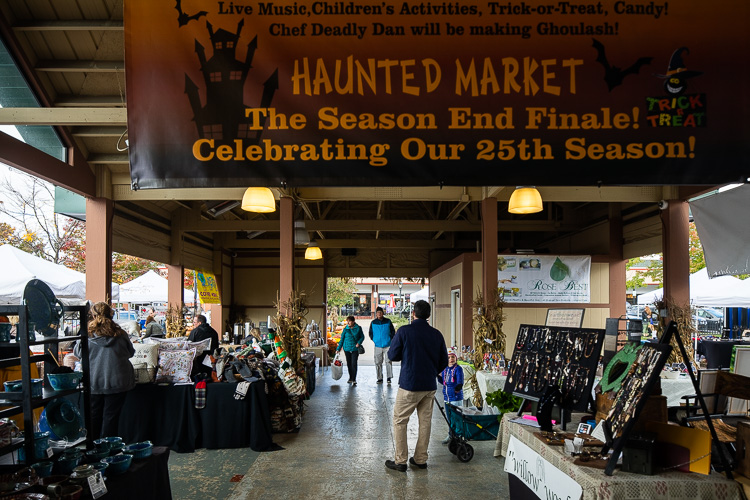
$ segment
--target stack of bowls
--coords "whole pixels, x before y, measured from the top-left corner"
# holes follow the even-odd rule
[[[136,443],[128,445],[123,448],[123,452],[127,454],[132,454],[135,459],[142,459],[151,456],[152,452],[153,444],[149,441],[143,441],[145,442]]]
[[[124,473],[126,471],[127,471],[131,464],[133,456],[129,454],[120,454],[118,455],[112,456],[102,459],[102,461],[108,464],[107,472],[112,475]]]
[[[121,437],[105,437],[104,439],[109,443],[110,447],[110,455],[115,455],[121,452],[124,447],[123,441]]]

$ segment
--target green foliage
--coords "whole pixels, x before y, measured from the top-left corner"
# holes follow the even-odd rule
[[[409,323],[409,319],[398,316],[400,315],[395,315],[391,314],[392,315],[384,315],[389,319],[390,319],[393,324],[395,329],[398,330],[400,327],[405,325]]]
[[[626,287],[628,290],[632,289],[636,289],[644,286],[645,282],[644,275],[641,273],[635,272],[632,277],[626,280]],[[643,259],[639,258],[633,258],[629,259],[626,265],[626,271],[639,264],[643,263]]]
[[[351,303],[352,297],[356,291],[356,284],[349,278],[330,277],[327,281],[327,304],[332,313],[335,313],[336,317],[333,321],[337,321],[339,311],[342,306]]]
[[[498,420],[501,420],[503,415],[508,412],[518,411],[523,401],[522,399],[502,390],[498,390],[494,392],[487,393],[485,398],[486,404],[494,407],[499,411]]]

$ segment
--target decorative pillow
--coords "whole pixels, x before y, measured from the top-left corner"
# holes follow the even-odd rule
[[[211,350],[210,349],[211,338],[208,338],[198,342],[188,342],[188,348],[196,348],[196,355],[202,354],[205,351]]]
[[[158,344],[134,344],[135,352],[134,356],[130,360],[134,366],[139,363],[145,363],[150,368],[156,368],[158,365]]]
[[[157,383],[167,382],[176,384],[181,383],[191,383],[190,376],[194,357],[196,351],[194,347],[188,350],[160,350],[158,370],[156,380]]]
[[[144,343],[155,344],[159,346],[159,350],[184,350],[189,348],[187,340],[184,338],[168,338],[170,339],[149,337],[144,339]]]

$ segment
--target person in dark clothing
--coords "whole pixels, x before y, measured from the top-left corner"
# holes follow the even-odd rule
[[[383,379],[383,361],[385,360],[387,375],[387,383],[390,384],[392,376],[392,363],[387,355],[392,339],[395,334],[395,329],[390,319],[384,317],[384,312],[382,307],[377,307],[376,312],[376,318],[371,322],[369,330],[369,337],[373,341],[375,346],[374,353],[374,361],[376,369],[377,383],[382,385]]]
[[[410,416],[416,409],[419,422],[418,438],[413,456],[408,460],[412,466],[422,469],[427,467],[427,452],[431,429],[431,421],[433,402],[437,387],[436,378],[448,365],[448,358],[446,346],[442,333],[429,325],[427,321],[431,312],[430,305],[421,299],[414,304],[412,324],[400,327],[393,339],[388,354],[391,361],[401,361],[401,369],[399,379],[399,388],[394,406],[394,422],[395,460],[386,460],[385,465],[390,469],[405,472],[408,454],[407,427]]]
[[[129,360],[135,353],[135,349],[127,334],[112,318],[114,314],[110,306],[102,301],[92,305],[90,312],[91,319],[88,323],[89,347],[89,366],[91,397],[91,438],[118,436],[119,416],[128,392],[135,386],[135,378],[133,366]],[[74,354],[80,358],[83,354],[81,346],[78,341],[74,348]]]
[[[198,372],[203,372],[210,375],[213,369],[203,364],[205,357],[216,350],[219,346],[219,341],[218,334],[211,326],[207,324],[207,318],[203,315],[198,315],[196,318],[198,325],[193,329],[188,338],[189,342],[198,342],[210,338],[211,340],[209,350],[202,353],[197,353],[193,363],[192,375]]]

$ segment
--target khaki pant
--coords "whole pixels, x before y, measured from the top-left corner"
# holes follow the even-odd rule
[[[420,464],[426,463],[428,458],[428,447],[431,429],[431,421],[434,396],[437,391],[420,391],[414,392],[398,388],[394,411],[395,464],[406,464],[408,459],[407,425],[410,417],[416,408],[419,424],[418,437],[413,457],[415,461]]]
[[[382,348],[378,347],[374,347],[374,361],[376,369],[376,376],[377,380],[382,381],[383,379],[383,362],[385,361],[387,372],[387,379],[391,379],[393,375],[392,374],[392,363],[390,359],[387,355],[389,347]]]

